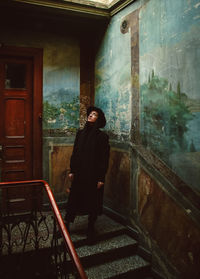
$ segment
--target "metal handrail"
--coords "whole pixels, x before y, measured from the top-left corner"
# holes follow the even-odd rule
[[[68,231],[63,220],[56,202],[53,194],[49,185],[46,181],[42,180],[29,180],[28,181],[24,181],[4,182],[0,182],[0,188],[1,186],[18,185],[22,185],[37,184],[39,183],[43,185],[46,191],[50,201],[51,206],[63,236],[64,240],[65,240],[65,244],[69,251],[71,257],[81,279],[87,279],[86,273],[85,272],[82,266],[79,258],[77,254],[75,249]]]

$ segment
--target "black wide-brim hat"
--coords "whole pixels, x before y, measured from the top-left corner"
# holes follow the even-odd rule
[[[103,111],[99,108],[94,106],[91,106],[87,108],[87,118],[91,112],[94,111],[98,112],[97,124],[98,128],[102,128],[105,127],[106,123],[106,119]]]

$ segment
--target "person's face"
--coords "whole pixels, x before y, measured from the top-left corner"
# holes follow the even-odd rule
[[[87,120],[89,121],[87,122],[95,122],[97,120],[98,116],[98,112],[94,111],[91,111],[89,115]]]

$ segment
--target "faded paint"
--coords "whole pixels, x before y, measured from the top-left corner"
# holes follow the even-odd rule
[[[141,170],[138,181],[137,177],[141,158],[155,170],[159,172],[165,165],[163,161],[163,153],[159,154],[159,142],[154,139],[156,157],[150,156],[148,151],[151,146],[147,143],[145,151],[149,154],[148,158],[144,157],[144,153],[140,152],[140,146],[136,146],[140,157],[134,152],[129,154],[127,146],[134,146],[135,141],[130,142],[131,135],[134,131],[135,118],[137,122],[140,116],[144,122],[143,111],[139,111],[139,80],[141,87],[141,110],[143,104],[148,104],[148,108],[151,113],[149,100],[142,88],[153,82],[155,86],[161,83],[164,87],[160,92],[161,104],[165,107],[162,97],[176,97],[177,92],[185,92],[187,97],[183,100],[189,108],[189,112],[185,110],[183,115],[188,119],[191,113],[199,112],[199,103],[191,98],[199,97],[199,67],[199,26],[199,1],[170,1],[140,0],[128,6],[113,17],[98,50],[95,68],[96,77],[95,86],[96,105],[100,106],[105,112],[108,121],[106,129],[121,149],[111,149],[110,163],[106,181],[105,194],[107,205],[116,211],[120,211],[126,218],[135,218],[135,223],[139,219],[139,227],[142,234],[147,231],[149,247],[153,247],[154,243],[160,247],[162,252],[155,255],[157,251],[153,251],[153,265],[155,260],[160,263],[162,259],[163,252],[167,255],[169,260],[181,270],[192,272],[199,271],[197,264],[199,260],[199,228],[193,221],[195,217],[192,205],[185,210],[176,203],[177,196],[169,197],[173,187],[168,190],[145,172]],[[56,108],[54,116],[50,110],[49,117],[45,116],[47,134],[44,137],[44,153],[43,160],[44,170],[43,177],[48,181],[50,177],[55,195],[61,202],[65,197],[65,186],[66,168],[68,170],[73,141],[72,130],[64,130],[63,121],[68,120],[66,113],[68,107],[63,107],[62,98],[62,93],[67,96],[65,88],[69,89],[71,94],[78,98],[79,82],[79,40],[68,36],[44,31],[38,32],[30,28],[14,30],[13,25],[7,28],[1,39],[7,44],[44,48],[44,100]],[[195,167],[199,168],[198,153],[196,147],[199,136],[199,122],[191,124],[185,126],[193,129],[192,137],[193,141],[190,146],[191,151],[187,155],[171,153],[169,158],[174,162],[173,168],[177,167],[176,173],[183,172],[179,175],[186,181],[184,175],[188,178],[193,176],[192,170],[197,174]],[[90,95],[81,94],[81,109],[82,118],[85,111],[85,106],[91,102]],[[154,125],[159,124],[158,132],[165,131],[167,127],[167,117],[162,123],[154,119]],[[134,48],[138,43],[138,35],[140,39],[140,54],[135,55]],[[140,29],[133,27],[138,24],[137,14],[139,6],[141,11],[139,16],[140,24]],[[188,192],[185,187],[181,193],[186,194],[177,201],[181,204]],[[87,80],[87,84],[81,84],[83,91],[88,91],[90,80]],[[178,181],[179,191],[183,186],[173,173],[172,181]],[[155,166],[155,157],[161,159],[162,164]],[[67,100],[66,102],[72,109],[73,101]],[[55,137],[58,129],[62,136]],[[164,148],[170,150],[168,144],[163,144]],[[166,171],[168,179],[172,173]],[[154,68],[154,78],[150,77]],[[194,72],[191,65],[195,66],[196,72]],[[44,113],[48,113],[48,109],[44,108]],[[123,23],[126,18],[129,24]],[[58,23],[57,29],[62,28]],[[165,88],[166,82],[170,87]],[[163,263],[163,270],[167,268]],[[192,273],[187,274],[189,279]],[[123,25],[127,30],[121,29]],[[74,104],[79,105],[78,100]],[[156,109],[160,106],[156,103]],[[123,142],[124,136],[127,142]],[[73,62],[71,57],[76,58]],[[154,95],[152,101],[156,100]],[[177,158],[172,158],[173,154]],[[190,88],[186,90],[189,84]]]
[[[96,105],[102,108],[106,114],[107,120],[106,130],[114,137],[120,138],[122,136],[129,137],[131,126],[131,48],[130,33],[122,34],[120,30],[120,25],[123,18],[123,14],[119,13],[119,16],[114,18],[110,23],[107,30],[102,43],[97,54],[95,69],[95,101]]]
[[[144,175],[140,183],[139,184],[139,188],[138,192],[139,198],[139,205],[138,203],[139,211],[139,215],[142,215],[143,212],[148,205],[149,200],[152,194],[153,194],[153,190],[152,181],[150,177],[146,175]]]
[[[188,2],[187,0],[179,1],[172,0],[159,2],[152,0],[146,4],[145,8],[141,8],[140,19],[140,69],[141,113],[141,132],[143,140],[143,144],[154,152],[166,163],[190,186],[200,191],[199,175],[200,171],[200,134],[199,130],[200,124],[200,96],[199,92],[200,84],[200,54],[199,50],[200,44],[200,20],[199,16],[200,10],[199,2],[193,0]]]
[[[13,45],[30,47],[43,48],[43,98],[44,102],[43,121],[43,129],[47,130],[50,129],[58,129],[66,133],[68,130],[73,131],[79,126],[79,106],[80,84],[80,50],[79,39],[74,38],[67,36],[52,33],[49,30],[44,33],[34,30],[35,26],[33,26],[33,30],[31,33],[27,23],[27,31],[25,25],[23,29],[20,29],[12,25],[11,27],[8,25],[7,29],[1,30],[1,41],[6,45]],[[43,133],[48,135],[48,130]]]
[[[56,144],[50,143],[50,147],[51,147],[49,154],[49,165],[51,177],[50,178],[50,184],[54,193],[58,199],[59,196],[59,201],[63,200],[61,199],[66,199],[66,190],[71,187],[70,186],[71,184],[68,178],[68,174],[70,169],[70,159],[72,152],[73,145],[60,144]]]
[[[25,20],[23,16],[17,18],[15,25],[8,23],[1,30],[1,43],[8,45],[22,46],[43,49],[43,178],[47,181],[53,179],[53,188],[56,189],[57,193],[61,191],[61,184],[59,176],[57,178],[57,182],[55,181],[56,171],[55,174],[49,161],[49,142],[64,144],[72,142],[76,130],[79,126],[79,106],[80,84],[80,47],[79,38],[68,34],[65,27],[58,24],[58,26],[51,28],[53,24],[52,21],[50,24],[44,21],[33,22],[32,18]],[[62,166],[58,163],[58,167],[62,170]]]
[[[80,52],[78,43],[74,40],[69,39],[65,40],[61,39],[57,39],[49,45],[44,48],[44,76],[43,81],[44,85],[43,88],[44,92],[43,125],[43,129],[48,130],[60,129],[66,132],[74,131],[79,125],[79,106],[80,84],[80,67],[79,63],[80,57]],[[44,42],[43,46],[46,46],[46,42]]]
[[[121,150],[116,149],[112,148],[110,154],[109,168],[106,176],[105,195],[105,203],[117,211],[124,213],[128,212],[128,210],[130,206],[130,154]]]
[[[199,278],[200,272],[200,268],[199,264],[200,258],[200,233],[199,226],[192,221],[186,212],[170,197],[162,189],[142,168],[139,177],[139,201],[138,203],[140,215],[140,221],[153,239],[155,240],[157,244],[165,253],[170,261],[174,263],[181,273],[179,278]],[[166,278],[171,278],[170,276]]]
[[[199,124],[197,115],[199,111],[199,81],[200,72],[199,67],[199,6],[196,1],[151,0],[147,1],[137,1],[112,18],[107,31],[98,50],[95,72],[96,76],[95,101],[106,113],[108,121],[106,128],[111,137],[111,144],[121,146],[121,153],[126,153],[123,143],[124,137],[137,150],[132,156],[130,167],[130,173],[125,173],[130,181],[117,186],[120,175],[124,178],[122,169],[115,167],[119,159],[116,154],[111,153],[110,167],[107,178],[106,201],[110,207],[118,212],[126,212],[126,217],[132,215],[134,220],[142,234],[148,239],[149,247],[154,247],[153,260],[160,264],[161,270],[168,278],[176,278],[177,269],[186,274],[186,279],[190,271],[195,277],[199,270],[196,264],[199,260],[199,253],[195,246],[195,242],[199,244],[199,228],[194,221],[193,213],[189,207],[186,212],[177,202],[182,204],[173,191],[174,197],[169,196],[173,188],[170,183],[176,183],[177,189],[190,199],[192,191],[187,185],[197,188],[199,187],[199,153],[196,148],[199,143]],[[140,159],[136,156],[137,151],[149,166],[153,166],[159,172],[159,179],[164,173],[165,181],[168,186],[167,190],[159,183],[155,182],[155,173],[152,168],[152,177],[142,171],[136,179],[140,169]],[[128,85],[126,94],[120,94],[120,89],[124,82]],[[123,122],[122,113],[124,108],[126,104],[126,118],[127,122]],[[137,12],[139,12],[139,28],[137,27],[138,21]],[[169,258],[164,260],[163,253]],[[180,176],[187,184],[183,183],[179,177]],[[140,51],[137,55],[137,46]],[[140,218],[137,224],[138,214]],[[189,234],[193,238],[187,238]],[[142,135],[142,142],[139,140]],[[179,176],[175,175],[174,170]],[[169,264],[168,260],[173,264]]]

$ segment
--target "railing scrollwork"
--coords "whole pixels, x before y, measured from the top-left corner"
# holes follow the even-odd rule
[[[68,278],[76,278],[87,279],[87,278],[75,250],[69,234],[66,228],[50,187],[44,180],[35,180],[33,181],[8,182],[0,183],[0,274],[0,278],[8,279],[13,278],[20,274],[20,278],[57,278],[61,279]],[[74,270],[67,268],[72,261]]]

